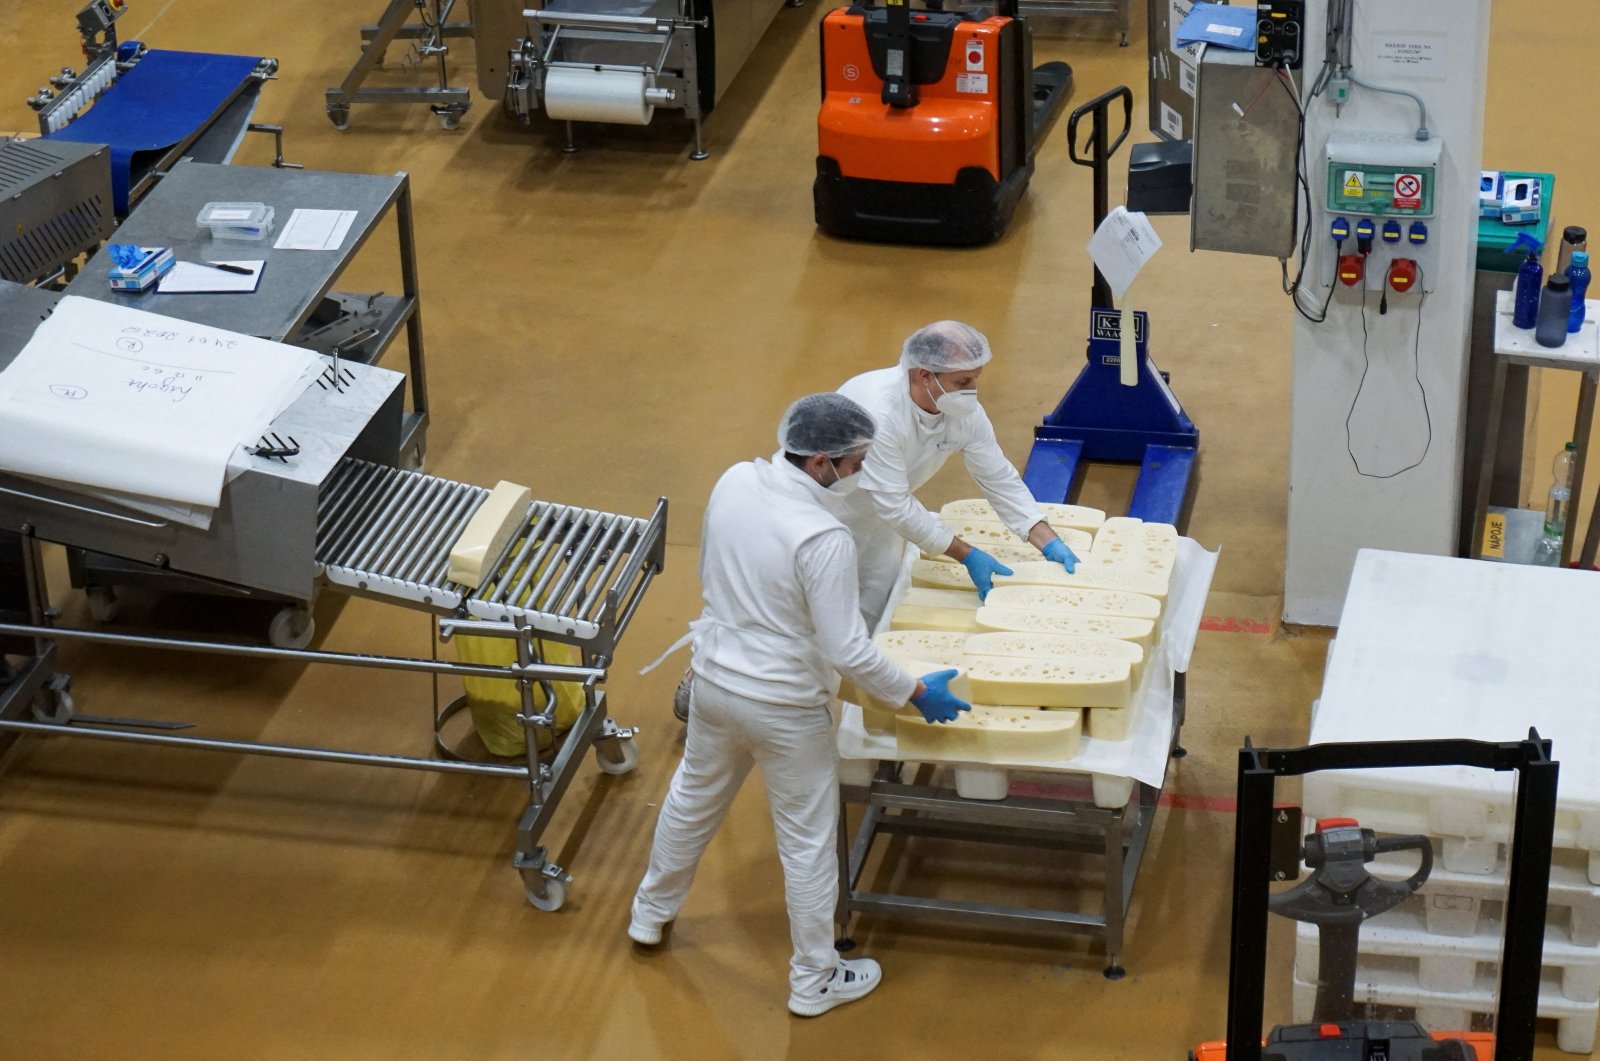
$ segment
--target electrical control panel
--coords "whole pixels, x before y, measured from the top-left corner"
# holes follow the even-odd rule
[[[1436,181],[1442,143],[1436,138],[1420,142],[1407,135],[1335,134],[1327,142],[1327,162],[1326,207],[1329,213],[1378,217],[1433,218]]]
[[[1427,219],[1436,215],[1442,142],[1436,138],[1420,142],[1408,134],[1333,133],[1326,148],[1326,192],[1321,230],[1334,245],[1334,266],[1319,277],[1324,287],[1335,282],[1349,286],[1364,284],[1372,292],[1388,287],[1390,295],[1403,295],[1414,289],[1434,290],[1437,258],[1436,241]]]
[[[1257,4],[1257,33],[1255,53],[1257,66],[1296,69],[1301,69],[1303,53],[1302,40],[1304,21],[1304,0],[1261,0]]]

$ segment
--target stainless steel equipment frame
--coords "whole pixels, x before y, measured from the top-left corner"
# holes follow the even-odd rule
[[[1019,7],[1020,13],[1024,16],[1042,15],[1047,16],[1089,15],[1102,16],[1114,16],[1117,20],[1120,36],[1119,46],[1128,47],[1131,24],[1131,10],[1132,0],[1021,0]]]
[[[645,98],[656,107],[683,110],[693,125],[691,159],[702,160],[709,156],[702,143],[702,111],[699,93],[698,53],[693,31],[706,28],[710,20],[688,18],[685,0],[678,0],[679,17],[669,18],[530,9],[522,11],[530,31],[511,52],[508,79],[503,105],[507,114],[527,124],[544,106],[545,81],[550,69],[562,67],[644,73],[651,81]],[[564,35],[584,42],[659,43],[660,51],[653,62],[638,66],[556,60]],[[565,121],[563,152],[577,152],[574,121]]]
[[[325,90],[326,113],[336,129],[343,130],[349,127],[351,105],[357,103],[426,103],[447,130],[456,129],[471,103],[470,88],[450,85],[446,58],[450,51],[446,39],[473,36],[472,22],[450,22],[456,0],[390,0],[377,23],[362,26],[362,55],[339,86]],[[383,67],[388,48],[398,39],[414,40],[418,58],[436,60],[438,85],[414,87],[363,87],[370,72]],[[418,15],[419,25],[406,25],[413,11]]]
[[[869,786],[841,785],[841,810],[837,836],[840,884],[836,918],[840,951],[854,948],[849,933],[852,914],[860,912],[939,918],[1039,935],[1061,930],[1088,934],[1104,942],[1108,955],[1105,978],[1118,981],[1126,974],[1121,962],[1127,912],[1162,790],[1137,781],[1127,806],[1116,809],[1097,808],[1091,799],[1009,796],[1001,800],[965,799],[952,788],[932,784],[933,765],[927,763],[913,783],[903,781],[903,763],[883,760]],[[1055,854],[1099,855],[1103,864],[1103,905],[1099,914],[931,898],[861,889],[860,882],[875,841],[881,836],[926,837],[972,843],[1028,847]],[[1176,702],[1169,760],[1187,754],[1177,742],[1184,712]],[[867,808],[852,843],[848,828],[848,807],[855,802]]]
[[[666,499],[660,499],[648,520],[539,501],[531,502],[519,530],[494,564],[492,577],[476,590],[448,581],[449,551],[488,492],[483,488],[347,457],[326,483],[319,501],[316,563],[331,587],[436,614],[440,636],[470,635],[512,639],[517,661],[505,666],[111,633],[57,626],[50,607],[36,526],[21,525],[29,622],[0,624],[0,635],[32,639],[33,653],[0,690],[0,735],[37,734],[505,778],[526,783],[530,801],[520,820],[514,861],[530,904],[553,911],[563,904],[570,877],[540,843],[584,752],[592,748],[603,773],[626,774],[637,762],[634,732],[608,718],[606,695],[600,689],[617,645],[665,560]],[[54,671],[57,642],[71,640],[157,651],[175,651],[515,681],[522,703],[517,718],[528,734],[525,764],[419,757],[178,735],[185,723],[76,715],[68,676]],[[552,682],[581,683],[585,704],[576,722],[557,739],[553,697],[542,712],[535,707],[533,685]],[[581,649],[580,665],[554,665],[539,659],[536,640],[559,641]],[[434,742],[454,709],[435,705]],[[541,734],[547,734],[549,751],[540,753]]]

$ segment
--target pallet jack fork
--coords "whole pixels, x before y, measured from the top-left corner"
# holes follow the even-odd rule
[[[1550,758],[1551,744],[1531,728],[1526,740],[1501,743],[1456,739],[1313,745],[1294,749],[1257,749],[1247,739],[1239,754],[1227,1030],[1227,1040],[1203,1043],[1189,1055],[1190,1061],[1513,1061],[1532,1061],[1560,764]],[[1432,865],[1427,837],[1380,838],[1349,819],[1325,819],[1300,848],[1298,809],[1275,806],[1275,779],[1322,771],[1448,765],[1517,772],[1495,1033],[1430,1032],[1414,1021],[1371,1021],[1352,1019],[1357,943],[1361,922],[1420,888]],[[1322,936],[1316,1010],[1311,1024],[1275,1027],[1262,1039],[1269,912],[1319,925]],[[1383,851],[1409,848],[1422,852],[1422,867],[1407,881],[1383,880],[1366,872],[1364,864]],[[1269,882],[1299,877],[1302,858],[1312,875],[1292,888],[1272,893]]]
[[[1127,515],[1147,521],[1167,523],[1183,528],[1186,522],[1198,465],[1199,433],[1169,386],[1166,377],[1149,358],[1149,315],[1135,312],[1137,378],[1131,387],[1120,381],[1120,317],[1105,277],[1095,268],[1086,363],[1061,401],[1035,430],[1035,440],[1022,478],[1039,501],[1065,501],[1070,497],[1082,462],[1138,464],[1140,469]],[[1127,86],[1119,86],[1073,110],[1067,131],[1072,162],[1092,168],[1094,187],[1094,226],[1097,230],[1108,211],[1108,159],[1129,135],[1133,98]],[[1124,126],[1113,141],[1109,135],[1110,107],[1121,100]],[[1090,117],[1084,153],[1079,150],[1079,123]]]

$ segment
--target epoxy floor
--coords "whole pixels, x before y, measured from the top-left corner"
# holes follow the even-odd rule
[[[1203,469],[1190,534],[1223,553],[1189,682],[1188,758],[1175,765],[1133,903],[1123,982],[1103,980],[1101,951],[1078,939],[1035,941],[925,923],[865,917],[855,936],[887,973],[875,996],[809,1022],[785,1013],[787,938],[779,870],[762,792],[750,784],[709,854],[687,908],[660,954],[637,951],[624,937],[628,899],[644,866],[655,814],[682,741],[668,704],[678,667],[636,675],[699,611],[695,561],[704,496],[727,464],[771,451],[775,419],[792,398],[894,360],[903,335],[928,320],[956,316],[988,332],[998,354],[982,391],[1003,443],[1020,466],[1036,423],[1077,372],[1089,285],[1089,172],[1069,164],[1061,126],[1044,143],[1032,188],[1004,240],[978,250],[914,250],[833,242],[814,231],[809,194],[815,144],[817,2],[782,12],[706,128],[709,161],[687,160],[687,127],[669,117],[648,130],[588,130],[580,154],[563,155],[554,128],[519,128],[482,95],[454,133],[419,108],[359,106],[346,133],[328,126],[321,95],[357,58],[357,29],[380,5],[135,0],[122,32],[157,47],[276,55],[283,65],[257,116],[286,126],[285,155],[314,169],[411,173],[433,406],[428,470],[457,479],[523,481],[539,496],[636,514],[671,498],[669,563],[624,643],[608,686],[616,719],[641,727],[639,769],[616,779],[585,769],[569,792],[547,842],[576,878],[561,912],[532,911],[509,864],[521,794],[508,782],[70,741],[28,740],[10,754],[0,784],[0,952],[8,981],[3,1057],[825,1058],[829,1056],[1168,1059],[1223,1030],[1235,750],[1246,733],[1264,744],[1300,742],[1320,681],[1327,635],[1281,628],[1290,319],[1273,262],[1187,252],[1183,219],[1157,220],[1167,247],[1140,282],[1161,366],[1204,434]],[[63,654],[83,711],[195,720],[209,734],[422,755],[428,747],[429,682],[393,674],[68,648]],[[1535,0],[1500,0],[1490,82],[1488,158],[1577,173],[1593,152],[1555,106],[1529,107],[1531,70],[1584,70],[1588,34],[1536,19]],[[10,0],[0,73],[0,129],[32,130],[23,99],[53,70],[78,61],[70,4]],[[940,894],[1024,900],[1082,886],[1014,856],[924,847],[896,864],[901,878]],[[1072,63],[1078,102],[1122,82],[1144,98],[1143,12],[1125,51],[1102,20],[1040,20],[1035,57]],[[327,598],[318,608],[321,648],[427,655],[428,621],[385,605]],[[117,627],[250,634],[267,613],[131,593]],[[342,286],[396,290],[386,240],[374,240]],[[1120,509],[1130,483],[1108,474],[1086,486],[1084,502]],[[69,623],[91,622],[54,555],[55,599]],[[930,504],[973,493],[957,463],[923,492]],[[1575,179],[1562,185],[1563,219],[1596,203]],[[1560,386],[1545,387],[1540,426],[1568,419]],[[252,137],[235,161],[265,165],[271,145]],[[1287,951],[1274,961],[1272,1001],[1286,1000]],[[451,58],[457,81],[473,82],[470,42]],[[390,82],[420,76],[398,58]]]

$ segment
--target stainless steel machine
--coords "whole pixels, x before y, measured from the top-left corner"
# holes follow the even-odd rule
[[[745,64],[785,0],[549,0],[530,4],[523,0],[473,0],[470,21],[450,21],[456,0],[391,0],[377,23],[362,28],[363,54],[341,85],[326,90],[326,110],[337,129],[349,126],[351,104],[369,102],[427,102],[446,128],[455,128],[470,104],[468,89],[450,84],[446,62],[451,38],[471,37],[475,41],[478,90],[501,103],[506,113],[529,125],[541,114],[565,123],[564,151],[576,151],[575,122],[648,125],[657,110],[681,110],[693,126],[692,158],[705,159],[700,128]],[[369,74],[384,64],[387,50],[399,40],[413,40],[416,60],[437,63],[437,87],[363,87]]]
[[[90,491],[0,473],[0,563],[22,567],[23,599],[0,598],[0,735],[45,734],[511,778],[528,785],[529,803],[519,826],[516,860],[530,903],[548,910],[561,906],[569,876],[548,860],[540,839],[584,752],[593,747],[602,771],[623,774],[637,761],[632,732],[608,719],[602,684],[619,641],[665,560],[666,501],[642,518],[535,500],[513,513],[516,529],[476,590],[449,579],[450,551],[490,490],[395,467],[403,423],[405,377],[388,369],[330,358],[326,371],[276,419],[246,470],[229,481],[208,529],[112,504]],[[214,739],[173,733],[171,722],[77,717],[67,676],[55,669],[56,644],[69,639],[153,652],[194,652],[515,681],[528,748],[525,764],[403,757],[344,750]],[[321,590],[365,596],[431,615],[445,641],[458,634],[510,639],[517,660],[505,666],[310,650],[308,629],[283,631],[272,647],[191,638],[146,636],[58,626],[51,609],[39,549],[53,542],[166,572],[208,590],[309,602]],[[57,296],[0,282],[0,370],[10,363]],[[560,739],[555,739],[555,703],[536,708],[534,685],[569,681],[583,687],[583,712]],[[539,641],[561,642],[580,649],[579,665],[552,665],[540,660]],[[434,707],[434,741],[449,715]],[[291,605],[279,615],[292,624],[305,611]]]
[[[107,146],[17,139],[0,141],[0,279],[18,283],[43,282],[61,273],[78,255],[96,249],[115,229],[109,153]]]

